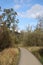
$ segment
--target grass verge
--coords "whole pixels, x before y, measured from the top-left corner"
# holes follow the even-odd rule
[[[17,48],[8,48],[10,49],[6,49],[1,52],[0,53],[0,65],[17,65],[19,60],[20,50]]]
[[[42,64],[43,64],[43,53],[42,51],[41,55],[39,51],[42,49],[43,49],[43,47],[26,47],[27,49],[37,57]]]

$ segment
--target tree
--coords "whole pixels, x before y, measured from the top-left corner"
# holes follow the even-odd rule
[[[18,21],[18,19],[16,19],[17,14],[12,8],[10,9],[6,9],[2,10],[0,6],[0,15],[1,13],[0,18],[0,51],[6,48],[13,46],[13,42],[11,41],[14,41],[13,37],[14,35],[14,38],[15,37],[14,33],[11,32],[14,31],[13,32],[16,30]],[[11,28],[12,30],[13,31],[10,31]],[[12,37],[12,34],[13,34],[13,35]]]
[[[31,32],[32,30],[32,26],[31,26],[28,24],[26,28],[26,31]]]
[[[11,8],[10,9],[6,9],[2,10],[1,9],[0,7],[0,12],[2,13],[0,16],[0,27],[4,22],[6,26],[10,29],[11,29],[15,30],[17,26],[18,20],[17,18],[16,20],[17,12],[13,11],[15,10]]]
[[[36,26],[36,30],[43,31],[43,16],[38,16],[37,18],[38,22]]]

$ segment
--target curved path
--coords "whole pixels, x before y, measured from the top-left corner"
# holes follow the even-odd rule
[[[32,55],[29,51],[24,48],[20,48],[21,52],[21,55],[20,60],[18,65],[42,65],[37,59],[34,55]]]

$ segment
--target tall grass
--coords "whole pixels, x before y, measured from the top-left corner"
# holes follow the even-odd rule
[[[16,65],[18,61],[19,55],[19,50],[15,48],[16,49],[12,48],[8,48],[10,49],[5,49],[4,51],[0,52],[0,65]]]

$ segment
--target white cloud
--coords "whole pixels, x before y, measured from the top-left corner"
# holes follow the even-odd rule
[[[16,4],[14,7],[15,10],[19,9],[21,6],[22,5]]]
[[[24,12],[20,13],[17,14],[20,16],[26,18],[35,18],[40,15],[41,16],[43,16],[43,6],[39,4],[37,4],[33,6],[28,10]]]

